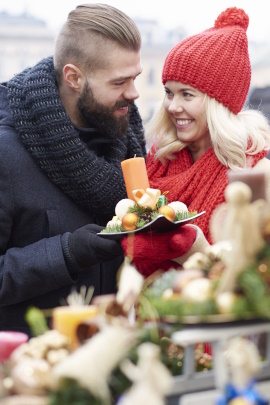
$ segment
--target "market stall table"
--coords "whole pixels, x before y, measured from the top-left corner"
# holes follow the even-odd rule
[[[204,405],[208,405],[207,400],[207,395],[212,401],[214,396],[221,392],[220,388],[223,382],[222,379],[223,373],[221,369],[221,355],[223,344],[229,339],[236,336],[245,336],[254,339],[260,335],[265,334],[266,338],[265,347],[265,358],[261,365],[261,369],[255,381],[265,381],[269,380],[267,384],[270,387],[270,321],[257,321],[243,321],[228,323],[212,324],[188,325],[181,330],[177,331],[172,334],[172,341],[176,344],[184,347],[184,360],[183,375],[174,378],[174,384],[170,395],[167,399],[167,405],[188,405],[187,394],[191,394],[196,398],[195,394],[198,393],[206,395]],[[197,342],[205,343],[208,342],[212,344],[214,353],[213,369],[206,372],[196,372],[195,368],[194,349]],[[214,390],[211,395],[205,391]],[[268,394],[270,399],[270,388]]]

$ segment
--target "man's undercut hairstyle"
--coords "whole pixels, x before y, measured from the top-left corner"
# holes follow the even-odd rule
[[[141,36],[137,26],[133,20],[123,12],[114,7],[104,4],[97,3],[95,4],[86,4],[77,6],[74,10],[69,13],[68,18],[57,37],[55,46],[54,61],[55,71],[58,83],[61,83],[62,71],[63,67],[68,63],[74,64],[79,68],[85,71],[93,71],[101,67],[105,67],[106,61],[106,54],[110,52],[110,47],[116,44],[120,47],[137,52],[141,47]]]

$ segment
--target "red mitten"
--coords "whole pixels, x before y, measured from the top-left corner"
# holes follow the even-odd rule
[[[165,271],[171,268],[176,268],[180,265],[171,260],[185,254],[192,246],[196,239],[197,232],[195,228],[185,224],[176,230],[163,232],[153,232],[132,234],[122,239],[121,244],[126,256],[130,256],[133,264],[140,273],[145,277],[147,277],[157,270],[161,270]]]

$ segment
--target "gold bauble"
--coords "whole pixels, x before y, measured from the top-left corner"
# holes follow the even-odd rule
[[[163,215],[169,220],[173,222],[175,218],[175,212],[173,208],[167,205],[163,205],[165,206],[161,206],[158,210],[159,213]]]
[[[130,231],[138,229],[137,228],[136,223],[138,222],[139,218],[137,214],[135,213],[127,213],[122,219],[122,226],[126,231]]]

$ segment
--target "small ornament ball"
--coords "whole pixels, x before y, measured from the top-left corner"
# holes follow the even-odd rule
[[[163,215],[169,220],[173,222],[175,218],[176,213],[175,212],[173,208],[167,205],[163,205],[165,206],[161,206],[158,210],[159,213]]]
[[[182,202],[178,201],[174,201],[172,202],[167,205],[174,209],[175,212],[181,212],[185,213],[184,212],[188,213],[188,209],[186,205]]]
[[[124,216],[125,215],[127,214],[129,207],[133,207],[135,204],[136,203],[132,200],[127,198],[125,199],[123,199],[118,202],[115,207],[115,213],[117,217],[118,217],[121,221]]]
[[[139,220],[139,218],[137,214],[135,213],[127,213],[122,219],[122,226],[126,231],[130,231],[138,229],[137,228],[136,224]]]

